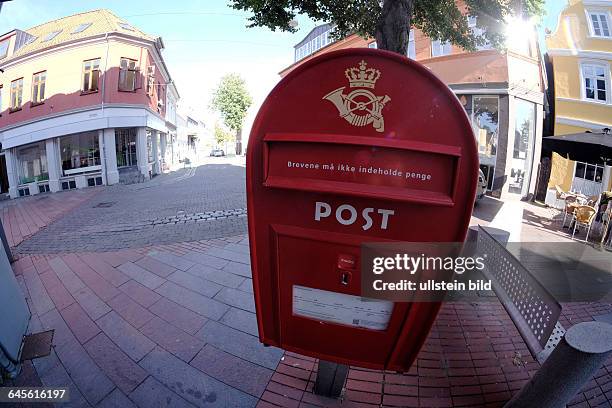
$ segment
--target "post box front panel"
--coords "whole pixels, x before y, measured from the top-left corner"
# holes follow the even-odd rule
[[[395,303],[388,317],[389,305],[377,304],[370,312],[377,316],[371,321],[367,321],[368,311],[358,310],[360,299],[360,243],[386,241],[455,242],[464,240],[474,202],[478,171],[478,159],[475,139],[467,115],[452,92],[426,69],[402,56],[378,50],[354,49],[329,53],[304,63],[281,81],[264,102],[253,125],[247,152],[247,204],[253,280],[260,338],[264,343],[328,360],[374,368],[408,369],[425,338],[440,306],[435,303]],[[339,314],[328,302],[335,299],[337,307],[344,307],[346,314]],[[333,173],[322,165],[334,165]]]

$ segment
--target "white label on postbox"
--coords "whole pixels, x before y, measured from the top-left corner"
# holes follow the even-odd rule
[[[389,323],[394,303],[390,301],[378,300],[317,289],[293,285],[293,314],[318,320],[374,330],[385,330]]]
[[[377,214],[380,215],[380,224],[377,226],[382,230],[386,230],[388,226],[389,217],[395,214],[395,210],[383,209],[376,209],[369,207],[362,210],[360,214],[354,206],[347,204],[342,204],[335,209],[335,217],[337,222],[343,225],[351,225],[357,221],[359,215],[361,216],[362,224],[361,228],[365,231],[370,229],[374,224],[373,214]],[[315,204],[315,221],[319,221],[323,218],[329,217],[332,213],[332,208],[328,203],[317,201]]]

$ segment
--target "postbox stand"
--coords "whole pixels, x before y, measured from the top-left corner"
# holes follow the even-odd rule
[[[315,394],[331,398],[337,398],[341,395],[348,373],[349,366],[324,360],[319,360],[316,381],[314,387],[314,392]]]

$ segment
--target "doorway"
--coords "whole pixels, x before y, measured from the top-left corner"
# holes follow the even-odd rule
[[[137,165],[136,132],[136,129],[132,128],[128,128],[126,129],[115,129],[115,136],[116,152],[117,162],[117,167],[129,167]]]
[[[0,194],[3,194],[8,193],[9,189],[8,175],[7,171],[5,155],[4,153],[0,153]]]

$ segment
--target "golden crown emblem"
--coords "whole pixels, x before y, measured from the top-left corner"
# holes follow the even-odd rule
[[[375,82],[379,79],[381,75],[380,71],[373,68],[367,68],[367,63],[363,60],[359,63],[359,67],[352,67],[345,70],[345,74],[349,81],[350,88],[358,87],[371,88],[375,88]]]

